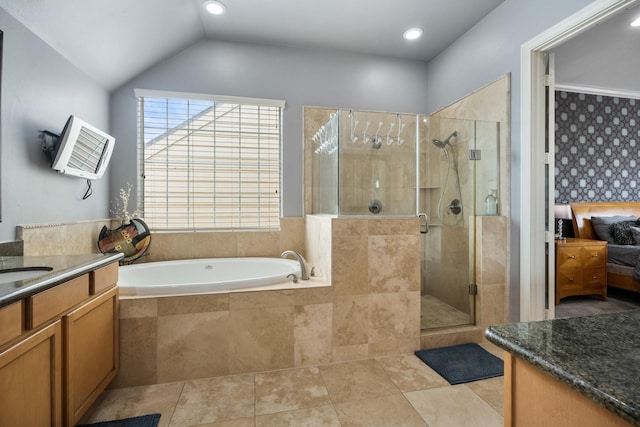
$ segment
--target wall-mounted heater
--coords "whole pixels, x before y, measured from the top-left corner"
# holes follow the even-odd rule
[[[51,168],[60,173],[92,180],[101,178],[107,167],[112,154],[115,141],[114,137],[72,115],[67,121],[60,136],[48,131],[43,131],[44,136],[53,137],[53,142],[48,144],[44,141],[43,149],[50,158]]]

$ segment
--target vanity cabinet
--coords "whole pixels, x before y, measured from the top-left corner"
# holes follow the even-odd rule
[[[118,293],[117,284],[118,263],[116,262],[27,297],[13,304],[0,308],[0,320],[7,320],[11,330],[6,339],[0,333],[0,388],[2,395],[0,402],[0,426],[74,426],[95,400],[117,374],[119,367]],[[16,335],[16,324],[21,332]]]
[[[0,426],[7,426],[58,427],[62,425],[62,327],[59,320],[41,329],[14,345],[0,352],[0,388],[2,395],[0,402]]]

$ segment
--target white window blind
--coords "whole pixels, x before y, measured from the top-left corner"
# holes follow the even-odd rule
[[[145,221],[152,230],[273,229],[279,229],[280,205],[280,189],[281,105],[271,105],[263,100],[245,100],[225,97],[222,101],[201,96],[160,97],[154,94],[142,96],[138,94],[138,125],[142,164],[142,203]]]

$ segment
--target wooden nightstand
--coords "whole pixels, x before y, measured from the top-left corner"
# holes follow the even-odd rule
[[[556,278],[555,305],[559,304],[561,299],[569,296],[599,294],[606,302],[607,296],[607,274],[606,270],[607,252],[607,241],[571,238],[567,238],[566,241],[556,240]]]

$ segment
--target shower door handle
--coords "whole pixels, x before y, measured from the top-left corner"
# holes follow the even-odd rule
[[[419,212],[417,216],[422,220],[420,224],[420,233],[424,234],[428,233],[429,229],[429,218],[427,214],[423,212]]]

